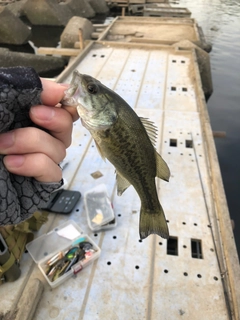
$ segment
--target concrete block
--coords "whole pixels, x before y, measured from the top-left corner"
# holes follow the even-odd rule
[[[68,5],[67,2],[60,2],[60,3],[56,0],[28,0],[24,6],[24,10],[25,14],[29,20],[33,25],[45,25],[62,26],[66,25],[73,14]]]
[[[97,14],[107,14],[109,11],[109,9],[107,5],[105,0],[88,0],[89,3],[94,10]]]
[[[94,10],[87,0],[70,0],[66,2],[68,7],[72,12],[72,16],[79,16],[85,18],[90,18],[95,16],[95,12]]]
[[[15,320],[29,320],[33,319],[34,313],[41,298],[44,290],[44,286],[42,282],[38,279],[37,278],[35,279],[30,279],[27,283],[26,287],[24,289],[23,293],[20,298],[18,302],[18,303],[14,317]]]
[[[24,16],[25,12],[24,14],[24,7],[25,3],[29,0],[23,0],[19,1],[16,1],[12,3],[9,3],[7,6],[7,7],[15,16],[19,17]]]
[[[88,20],[77,16],[73,16],[69,21],[63,32],[60,37],[61,43],[61,47],[64,48],[74,48],[74,43],[78,41],[79,41],[79,28],[83,29],[82,30],[83,39],[91,39],[91,35],[94,30],[92,23]]]
[[[19,45],[27,43],[31,35],[31,30],[17,17],[5,6],[4,7],[0,7],[0,43]]]
[[[53,77],[61,73],[66,65],[66,60],[61,57],[46,56],[34,55],[36,54],[22,53],[9,51],[9,50],[4,48],[0,48],[0,67],[7,67],[26,66],[33,67],[40,76],[49,77]]]

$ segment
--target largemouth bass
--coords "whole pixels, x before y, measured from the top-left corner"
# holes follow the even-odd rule
[[[169,238],[168,228],[164,213],[158,198],[155,181],[156,176],[167,181],[169,180],[170,174],[168,166],[157,152],[153,144],[156,138],[156,127],[147,119],[138,117],[134,110],[117,94],[89,75],[83,75],[75,71],[69,87],[62,102],[66,105],[76,106],[79,115],[83,124],[90,132],[102,157],[108,159],[114,166],[116,170],[117,188],[118,195],[120,195],[132,184],[141,199],[140,219],[139,228],[140,239],[144,239],[151,234],[157,234],[164,238]]]

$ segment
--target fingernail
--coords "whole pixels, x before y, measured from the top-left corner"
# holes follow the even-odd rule
[[[10,156],[6,156],[4,159],[5,166],[8,168],[15,168],[19,167],[23,164],[25,157],[21,155],[8,155]]]
[[[53,117],[55,113],[55,111],[53,107],[37,106],[35,106],[30,109],[31,113],[37,118],[41,120],[51,120]]]
[[[11,147],[14,143],[14,133],[13,131],[9,131],[11,132],[4,133],[0,135],[0,150],[1,150]]]

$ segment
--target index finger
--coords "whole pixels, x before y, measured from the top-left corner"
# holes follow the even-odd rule
[[[46,105],[53,106],[57,105],[62,99],[64,95],[65,90],[67,89],[69,85],[67,84],[60,84],[53,81],[41,78],[41,80],[43,88],[41,95],[42,104]]]
[[[41,97],[42,103],[43,105],[52,106],[56,106],[63,99],[65,91],[69,86],[69,84],[59,83],[57,83],[53,81],[42,78],[41,77],[42,87],[43,85],[43,90],[41,93]],[[75,107],[67,106],[63,106],[64,110],[65,109],[71,114],[73,121],[76,121],[79,117],[77,111]]]

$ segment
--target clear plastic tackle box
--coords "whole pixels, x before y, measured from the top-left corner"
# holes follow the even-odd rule
[[[77,274],[84,268],[90,264],[99,257],[101,250],[88,235],[84,233],[82,229],[72,220],[68,220],[68,221],[57,227],[48,233],[41,236],[26,245],[26,247],[33,259],[37,264],[44,277],[52,288],[54,288],[61,284],[72,276]]]
[[[116,227],[116,219],[114,213],[112,204],[107,192],[106,184],[101,184],[91,189],[84,194],[84,200],[89,228],[93,231],[99,231],[109,229]]]

